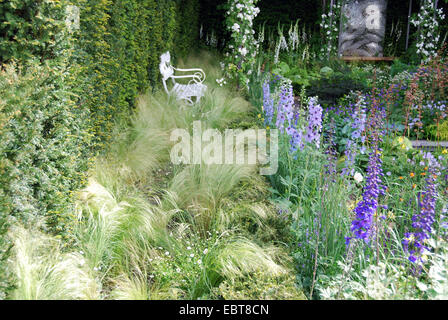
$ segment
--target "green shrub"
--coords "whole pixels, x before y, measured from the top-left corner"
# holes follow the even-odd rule
[[[1,128],[2,137],[0,144],[0,211],[26,221],[36,215],[48,215],[51,226],[65,233],[59,220],[64,219],[64,212],[73,191],[80,187],[83,175],[87,168],[86,145],[88,139],[85,128],[87,114],[75,104],[63,79],[65,70],[58,70],[48,63],[42,65],[36,62],[30,63],[26,71],[14,64],[8,65],[0,76],[0,113],[4,119]]]
[[[12,59],[27,60],[38,56],[41,60],[52,58],[57,47],[55,36],[63,27],[63,19],[65,12],[64,1],[44,0],[12,0],[8,1],[0,1],[0,62],[6,62]]]
[[[127,120],[138,93],[156,87],[159,82],[158,66],[161,53],[170,50],[175,57],[188,53],[195,44],[198,32],[198,0],[36,0],[0,1],[0,62],[4,69],[0,71],[0,297],[9,285],[3,266],[9,251],[9,242],[4,236],[11,222],[33,223],[38,216],[47,216],[46,225],[42,228],[65,238],[72,235],[71,225],[75,220],[69,214],[71,206],[72,193],[83,185],[93,147],[100,149],[100,142],[108,140],[115,120]],[[80,30],[67,30],[65,22],[67,5],[77,5],[80,10]],[[96,137],[96,144],[92,145],[92,136]]]

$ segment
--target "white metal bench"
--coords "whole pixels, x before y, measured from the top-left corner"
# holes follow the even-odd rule
[[[198,68],[192,69],[184,69],[176,68],[171,65],[171,61],[170,53],[167,52],[161,55],[161,60],[159,68],[162,76],[163,85],[165,90],[168,95],[174,94],[178,99],[183,100],[190,105],[197,103],[204,94],[208,87],[203,83],[206,77],[206,76],[203,70]],[[190,79],[187,85],[176,82],[176,79]],[[174,71],[185,72],[195,72],[192,74],[174,75]],[[169,91],[167,81],[171,78],[173,86]]]

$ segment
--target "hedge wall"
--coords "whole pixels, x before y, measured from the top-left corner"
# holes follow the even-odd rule
[[[52,211],[55,204],[60,202],[57,192],[65,196],[65,191],[74,190],[79,186],[88,156],[93,149],[87,137],[95,137],[96,141],[106,141],[114,120],[128,115],[138,93],[159,84],[158,66],[160,54],[167,50],[179,55],[187,53],[195,45],[198,32],[198,0],[23,0],[2,0],[0,4],[0,60],[5,63],[17,60],[17,66],[3,64],[0,87],[0,127],[2,137],[0,147],[0,211],[12,214],[29,212],[45,214]],[[80,29],[69,33],[65,24],[67,5],[77,5],[80,9]],[[70,183],[68,179],[75,179],[76,183]]]
[[[159,83],[158,66],[161,53],[170,49],[174,56],[186,54],[196,43],[198,32],[198,0],[183,0],[177,1],[165,0],[74,0],[70,1],[81,8],[81,28],[76,34],[77,42],[78,62],[84,69],[83,97],[82,102],[88,104],[94,119],[94,130],[97,135],[102,138],[108,133],[114,117],[127,113],[132,106],[138,93],[147,89],[156,87]]]
[[[80,67],[79,77],[73,87],[80,97],[80,104],[92,111],[93,131],[100,140],[106,138],[114,118],[128,114],[137,93],[159,85],[158,65],[160,54],[169,49],[174,56],[187,54],[196,44],[199,31],[198,24],[199,0],[36,0],[1,0],[0,5],[0,63],[5,63],[14,58],[22,62],[37,57],[42,61],[57,57],[55,36],[60,32],[65,18],[65,9],[67,5],[74,5],[80,8],[80,29],[74,33],[72,63],[76,63]]]
[[[46,229],[64,237],[70,237],[71,194],[83,185],[90,160],[107,139],[114,120],[127,117],[139,92],[158,86],[160,82],[158,71],[159,57],[162,52],[170,50],[174,57],[186,54],[196,45],[199,31],[198,24],[199,0],[0,0],[0,300],[7,282],[2,263],[7,255],[8,242],[4,235],[9,224],[15,220],[32,223],[35,216],[48,216]],[[80,30],[68,30],[65,22],[67,5],[76,5],[80,10]]]

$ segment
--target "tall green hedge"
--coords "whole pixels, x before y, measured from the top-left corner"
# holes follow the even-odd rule
[[[66,196],[66,192],[76,190],[82,179],[82,173],[86,171],[86,159],[91,155],[92,145],[86,144],[92,136],[98,141],[106,141],[114,120],[128,115],[139,92],[156,87],[159,82],[158,64],[161,53],[169,49],[174,55],[186,54],[195,45],[198,32],[198,0],[9,0],[0,0],[0,58],[3,63],[17,61],[13,64],[4,64],[0,84],[0,132],[2,136],[0,147],[0,211],[12,214],[48,214],[58,210]],[[71,33],[65,26],[66,5],[77,5],[80,9],[80,28]]]
[[[81,8],[81,28],[76,34],[77,42],[78,62],[84,69],[83,95],[82,101],[88,105],[94,119],[94,133],[102,139],[106,139],[114,118],[121,115],[126,115],[132,106],[138,93],[159,85],[159,75],[158,66],[161,53],[170,50],[174,56],[188,54],[195,45],[198,35],[198,24],[199,0],[194,0],[75,0],[70,1]]]
[[[80,98],[79,104],[89,109],[92,113],[92,129],[98,140],[105,140],[115,118],[128,114],[138,93],[159,85],[158,65],[160,54],[169,49],[174,57],[188,54],[196,44],[199,31],[198,24],[199,0],[0,0],[0,63],[5,63],[13,59],[21,61],[37,58],[42,61],[57,57],[57,43],[56,38],[62,27],[65,17],[65,9],[67,5],[74,5],[80,8],[80,29],[74,33],[72,62],[80,67],[79,76],[72,85]]]
[[[72,194],[84,184],[90,158],[101,149],[101,143],[106,141],[115,120],[128,117],[138,93],[159,85],[158,67],[160,54],[169,49],[174,57],[189,53],[195,45],[198,35],[198,0],[0,0],[0,299],[9,282],[5,278],[4,261],[7,256],[8,240],[4,236],[9,224],[15,220],[33,223],[33,217],[46,215],[48,224],[44,228],[65,237],[70,237],[71,205]],[[65,23],[67,5],[77,5],[80,9],[80,30],[68,30]]]

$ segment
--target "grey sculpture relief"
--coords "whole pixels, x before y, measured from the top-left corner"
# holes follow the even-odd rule
[[[383,57],[383,49],[382,45],[385,33],[387,0],[346,0],[342,8],[341,27],[339,41],[339,56]]]

